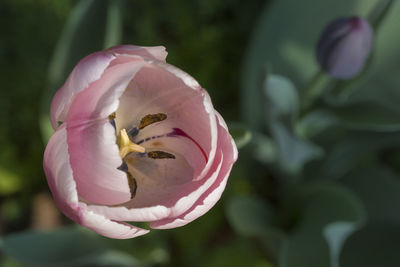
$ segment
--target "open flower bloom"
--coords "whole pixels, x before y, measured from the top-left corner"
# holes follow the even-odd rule
[[[166,54],[164,47],[141,47],[124,45],[91,54],[80,61],[53,99],[51,107],[51,120],[55,131],[46,148],[44,156],[44,168],[50,188],[57,204],[66,216],[102,235],[112,238],[132,238],[149,232],[125,222],[150,222],[150,228],[165,229],[183,226],[207,212],[221,196],[233,164],[237,158],[237,150],[223,119],[214,109],[208,94],[190,75],[165,62]]]

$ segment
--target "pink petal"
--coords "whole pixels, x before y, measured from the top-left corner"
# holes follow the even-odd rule
[[[63,213],[71,219],[88,228],[102,235],[112,238],[116,238],[123,239],[136,237],[147,233],[150,231],[124,223],[112,221],[103,216],[86,209],[86,204],[79,202],[75,182],[72,175],[72,170],[70,166],[69,161],[67,142],[67,134],[65,126],[63,125],[59,127],[51,138],[46,148],[44,156],[44,168],[49,186],[57,204]]]
[[[78,63],[71,73],[63,86],[58,90],[53,99],[51,105],[51,110],[50,115],[53,128],[57,128],[58,121],[64,121],[66,118],[68,110],[76,94],[88,87],[89,84],[100,78],[104,71],[115,56],[108,52],[100,51],[87,56]]]
[[[168,52],[167,54],[166,50],[164,46],[144,47],[142,46],[126,45],[120,45],[109,48],[108,50],[111,50],[113,53],[125,55],[123,54],[132,55],[133,55],[155,59],[160,61],[165,62]]]
[[[137,208],[132,208],[124,206],[108,206],[92,205],[88,205],[88,210],[92,211],[98,214],[101,214],[113,220],[122,221],[144,222],[155,221],[165,218],[169,217],[171,213],[170,209],[164,206],[159,205],[151,207]]]
[[[216,112],[219,123],[219,143],[221,139],[221,146],[219,146],[223,154],[224,159],[222,168],[218,174],[218,178],[213,184],[197,201],[192,207],[183,214],[174,218],[168,218],[151,223],[149,227],[156,229],[168,229],[182,226],[194,220],[203,215],[213,207],[220,198],[224,190],[233,164],[237,159],[238,154],[236,146],[228,131],[225,123],[221,116]]]
[[[46,147],[44,155],[43,165],[44,169],[50,189],[57,204],[64,214],[65,214],[70,218],[76,221],[78,219],[75,213],[74,207],[78,205],[78,198],[75,181],[73,179],[71,167],[70,167],[67,143],[66,130],[65,125],[61,125],[51,137]]]
[[[131,196],[127,178],[125,173],[117,169],[122,163],[116,143],[116,138],[114,129],[108,120],[108,116],[117,109],[119,101],[118,100],[135,74],[143,66],[143,60],[137,59],[128,63],[116,65],[107,69],[99,80],[92,82],[87,89],[77,94],[68,112],[66,123],[67,127],[67,138],[70,160],[77,186],[79,196],[88,201],[103,205],[113,205],[122,203],[130,200]]]

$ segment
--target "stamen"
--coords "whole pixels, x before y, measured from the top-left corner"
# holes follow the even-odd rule
[[[144,153],[145,152],[145,148],[132,142],[129,138],[127,134],[125,129],[122,129],[120,133],[120,135],[118,139],[119,143],[120,153],[121,158],[123,158],[127,155],[132,152]]]
[[[112,125],[114,128],[115,129],[116,129],[116,125],[115,120],[116,116],[115,112],[111,114],[108,116],[109,121]]]
[[[159,113],[155,114],[149,114],[145,116],[142,118],[138,127],[139,129],[143,129],[145,127],[154,123],[162,121],[166,119],[167,117],[167,115],[163,113]]]
[[[131,199],[133,199],[135,197],[137,189],[137,183],[135,178],[128,172],[127,173],[128,184],[130,189],[131,195]]]
[[[136,180],[129,172],[127,163],[126,163],[124,159],[123,162],[117,169],[122,171],[126,173],[128,181],[128,185],[130,189],[131,197],[132,200],[135,197],[137,188],[137,184]]]
[[[154,159],[175,159],[175,156],[172,154],[162,151],[151,151],[147,153],[147,155],[148,157]]]

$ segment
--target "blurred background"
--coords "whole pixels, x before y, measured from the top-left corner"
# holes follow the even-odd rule
[[[398,32],[400,6],[397,1],[383,0],[263,0],[176,0],[164,1],[136,0],[1,0],[0,5],[0,23],[3,34],[0,40],[1,83],[0,98],[0,266],[10,267],[27,266],[246,266],[269,267],[395,267],[400,266],[400,36]],[[76,63],[87,54],[121,43],[147,46],[164,45],[169,53],[167,61],[191,74],[210,94],[215,107],[227,121],[239,149],[239,159],[233,169],[222,198],[208,213],[184,227],[170,230],[153,230],[147,235],[131,240],[110,240],[80,227],[61,214],[55,205],[47,185],[42,166],[44,148],[51,133],[48,116],[50,101],[56,90],[61,86]],[[335,18],[354,15],[365,17],[374,29],[373,47],[360,74],[350,79],[338,80],[321,71],[316,59],[316,45],[325,26]]]

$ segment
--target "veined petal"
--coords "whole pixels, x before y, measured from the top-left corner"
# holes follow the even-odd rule
[[[222,138],[222,142],[220,148],[224,157],[223,164],[218,174],[218,177],[211,187],[201,196],[191,208],[184,213],[174,218],[168,218],[150,223],[150,227],[154,229],[168,229],[183,226],[203,215],[213,207],[220,198],[226,186],[227,181],[234,162],[237,160],[238,154],[236,146],[228,131],[225,123],[221,116],[216,112],[219,123],[219,138]]]
[[[53,128],[56,129],[59,121],[63,122],[66,118],[70,106],[76,94],[88,87],[90,83],[99,79],[112,60],[116,57],[109,52],[101,51],[89,55],[82,59],[75,67],[62,87],[58,90],[53,99],[51,105],[51,110],[50,115]]]
[[[168,53],[167,52],[164,46],[157,46],[149,47],[130,45],[120,45],[109,48],[108,50],[112,51],[114,53],[123,55],[125,54],[130,55],[134,55],[151,58],[157,60],[164,62],[165,62]]]
[[[69,110],[66,121],[68,150],[71,164],[77,186],[79,196],[90,202],[103,205],[113,205],[125,202],[131,200],[131,194],[126,173],[117,169],[122,163],[116,141],[115,131],[108,120],[108,116],[117,109],[119,101],[118,100],[126,88],[129,82],[143,65],[142,59],[137,59],[128,63],[116,65],[107,69],[104,73],[101,79],[90,84],[88,88],[78,94],[75,98]]]

